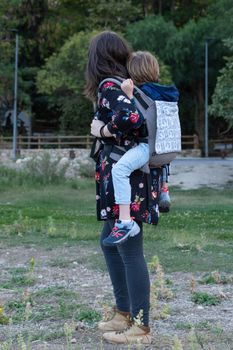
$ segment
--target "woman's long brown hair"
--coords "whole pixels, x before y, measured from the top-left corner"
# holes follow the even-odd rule
[[[110,77],[119,76],[123,78],[127,78],[128,74],[126,66],[127,65],[127,61],[132,51],[126,41],[114,32],[109,31],[105,31],[95,36],[92,40],[89,47],[87,67],[86,70],[86,77],[85,96],[91,100],[95,102],[97,94],[97,89],[101,81],[106,78]]]

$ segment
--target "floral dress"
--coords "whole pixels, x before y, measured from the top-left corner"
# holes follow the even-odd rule
[[[115,203],[114,192],[111,171],[117,161],[112,158],[111,150],[119,149],[123,153],[130,149],[134,143],[145,142],[147,135],[147,131],[145,121],[142,115],[138,113],[135,106],[122,91],[118,86],[111,82],[106,82],[101,88],[99,92],[99,99],[98,108],[95,117],[107,124],[109,130],[115,137],[102,139],[103,146],[99,152],[96,163],[96,176],[95,174],[96,186],[97,216],[97,220],[117,219],[119,215],[119,205]],[[138,221],[145,222],[151,224],[157,224],[159,215],[158,206],[158,195],[160,188],[161,167],[157,169],[150,169],[150,174],[147,174],[140,170],[135,171],[130,175],[131,193],[131,217]]]

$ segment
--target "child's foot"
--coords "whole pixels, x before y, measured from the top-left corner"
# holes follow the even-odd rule
[[[170,199],[168,187],[162,187],[161,190],[159,200],[159,208],[160,212],[168,212],[170,209],[171,201]]]
[[[124,243],[130,236],[132,237],[136,235],[140,232],[140,228],[136,222],[132,220],[128,223],[124,223],[120,220],[117,220],[114,227],[113,227],[112,231],[108,237],[103,240],[103,244],[107,246],[116,245],[114,244]]]

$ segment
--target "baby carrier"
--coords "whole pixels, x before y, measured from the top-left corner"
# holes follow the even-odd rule
[[[181,150],[181,131],[178,108],[178,103],[176,102],[160,101],[154,100],[137,87],[134,87],[134,93],[135,104],[137,108],[142,114],[146,121],[148,132],[148,141],[150,153],[149,166],[153,168],[162,166],[162,165],[170,163],[177,155]],[[118,77],[116,78],[107,78],[101,82],[100,87],[106,82],[112,82],[120,87],[124,79]]]

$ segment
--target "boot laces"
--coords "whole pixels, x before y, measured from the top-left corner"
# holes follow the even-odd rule
[[[117,331],[116,330],[116,334],[122,334],[126,332],[131,328],[133,324],[131,323],[127,326],[128,327],[123,330]]]

